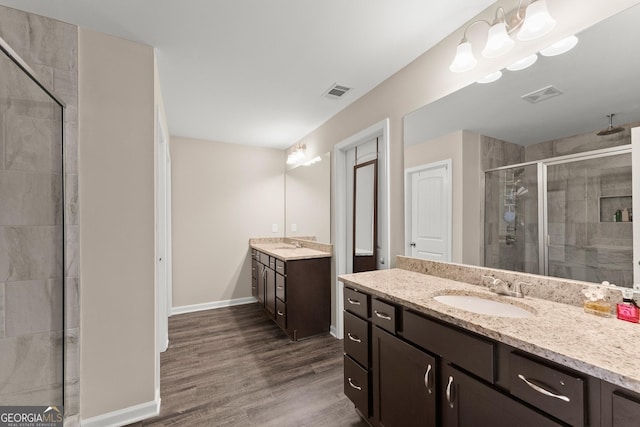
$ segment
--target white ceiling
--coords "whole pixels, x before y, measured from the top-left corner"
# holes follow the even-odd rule
[[[156,47],[158,65],[170,134],[233,143],[284,148],[290,146],[420,55],[481,11],[493,4],[494,0],[111,0],[0,0],[0,4],[21,9]],[[331,100],[321,96],[334,82],[354,88],[340,100]]]

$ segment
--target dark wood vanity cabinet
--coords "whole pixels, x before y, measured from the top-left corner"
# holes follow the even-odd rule
[[[264,306],[266,314],[293,340],[304,338],[328,332],[330,327],[330,258],[316,258],[284,261],[254,249],[257,260],[257,301]]]
[[[623,427],[640,426],[640,395],[477,334],[369,295],[356,289],[345,288],[345,393],[354,403],[361,416],[372,426],[420,426],[467,427],[558,426]],[[363,349],[362,335],[367,337],[368,347]],[[353,337],[362,342],[353,343]]]

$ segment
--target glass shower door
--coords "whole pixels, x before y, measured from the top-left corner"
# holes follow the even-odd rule
[[[537,274],[540,273],[539,233],[538,190],[538,166],[534,164],[491,171],[485,173],[485,209],[484,250],[485,266],[489,267]]]
[[[631,202],[632,186],[631,176],[632,170],[631,153],[595,157],[583,160],[572,160],[559,163],[549,163],[546,167],[546,214],[547,218],[546,243],[546,258],[547,274],[551,276],[594,282],[608,281],[621,286],[633,286],[633,239]]]
[[[59,406],[63,405],[64,365],[64,341],[63,312],[64,308],[63,185],[62,129],[63,107],[53,99],[4,53],[0,50],[0,406]]]

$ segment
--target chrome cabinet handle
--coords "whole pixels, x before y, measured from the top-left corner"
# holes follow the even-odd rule
[[[350,332],[348,332],[347,335],[350,340],[361,344],[362,340],[357,337],[357,336],[355,337],[350,334]]]
[[[362,387],[358,386],[353,383],[351,378],[349,376],[348,381],[349,385],[353,388],[359,391],[363,390],[362,389]]]
[[[279,310],[277,310],[278,317],[279,316],[284,316],[284,313]]]
[[[277,286],[278,289],[284,289],[284,286]]]
[[[452,387],[454,379],[452,376],[449,376],[448,383],[446,390],[446,398],[451,408],[454,408],[454,399],[452,391]]]
[[[553,393],[535,384],[530,381],[524,376],[522,374],[518,374],[518,378],[520,379],[531,388],[536,391],[546,396],[552,397],[561,400],[565,402],[570,402],[570,398],[566,396]]]
[[[350,298],[347,298],[347,300],[350,304],[355,305],[361,305],[361,304],[358,300],[354,300]]]
[[[429,394],[432,394],[432,390],[431,386],[430,375],[432,369],[432,365],[430,364],[429,364],[426,370],[424,377],[424,381],[425,387],[426,387]]]
[[[392,320],[392,318],[388,315],[385,313],[378,312],[377,310],[374,310],[374,312],[376,315],[378,317],[385,320]]]

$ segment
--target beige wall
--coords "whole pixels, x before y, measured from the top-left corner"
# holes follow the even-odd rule
[[[79,29],[79,169],[81,290],[81,418],[85,419],[154,400],[155,337],[154,270],[154,50],[150,47],[87,30]]]
[[[171,141],[172,171],[173,261],[173,308],[250,297],[251,293],[251,270],[248,241],[252,237],[282,237],[284,232],[284,151],[178,137],[172,136]],[[278,224],[278,233],[272,233],[272,224]]]

